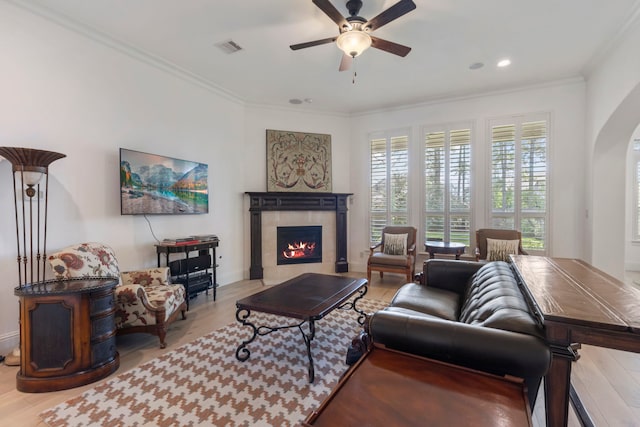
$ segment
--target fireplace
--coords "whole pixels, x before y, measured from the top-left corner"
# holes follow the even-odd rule
[[[277,265],[281,265],[311,263],[322,263],[322,226],[294,226],[280,227],[277,227]]]
[[[311,192],[307,193],[293,192],[246,192],[249,197],[250,225],[250,262],[249,279],[260,279],[264,277],[263,271],[262,212],[291,211],[335,211],[335,242],[330,243],[335,246],[335,273],[348,272],[347,249],[347,213],[348,199],[353,193],[333,193]]]

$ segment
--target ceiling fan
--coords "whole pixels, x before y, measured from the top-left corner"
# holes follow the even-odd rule
[[[369,33],[415,9],[417,5],[411,0],[401,0],[369,21],[358,15],[363,3],[359,0],[347,0],[346,6],[350,16],[345,17],[327,0],[313,0],[311,1],[339,26],[339,36],[291,45],[291,50],[297,50],[314,46],[335,42],[344,53],[338,70],[343,71],[350,68],[353,58],[359,55],[370,46],[396,55],[404,57],[411,51],[409,47],[375,37]]]

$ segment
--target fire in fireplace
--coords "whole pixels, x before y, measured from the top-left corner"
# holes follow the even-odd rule
[[[277,265],[309,263],[322,263],[322,226],[289,226],[287,227],[277,227]]]

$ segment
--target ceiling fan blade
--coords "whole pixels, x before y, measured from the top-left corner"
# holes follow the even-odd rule
[[[372,36],[371,35],[372,43],[372,47],[394,54],[399,56],[404,57],[411,51],[410,47],[402,45],[382,39]]]
[[[377,29],[413,10],[417,7],[412,0],[400,0],[400,1],[382,12],[378,15],[367,22],[365,26],[372,31]]]
[[[297,50],[306,48],[320,45],[329,43],[334,42],[336,41],[337,37],[332,37],[330,38],[329,38],[302,43],[291,45],[289,46],[293,50]]]
[[[319,8],[341,28],[346,25],[348,25],[346,20],[344,16],[331,4],[329,0],[312,0],[313,3]]]
[[[352,64],[353,58],[345,53],[342,57],[339,68],[339,71],[344,71],[348,70],[351,66]]]

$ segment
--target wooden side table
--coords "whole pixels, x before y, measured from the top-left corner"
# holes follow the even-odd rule
[[[116,371],[119,366],[119,356],[116,350],[115,302],[114,289],[118,282],[118,278],[82,278],[80,279],[51,280],[15,288],[14,292],[20,302],[20,347],[21,351],[20,370],[17,375],[17,390],[25,392],[46,392],[62,390],[81,386],[101,379]]]
[[[456,260],[459,260],[461,255],[464,253],[466,247],[464,244],[455,242],[431,241],[427,240],[425,243],[425,251],[429,253],[430,258],[433,259],[437,253],[444,254],[454,254]]]

